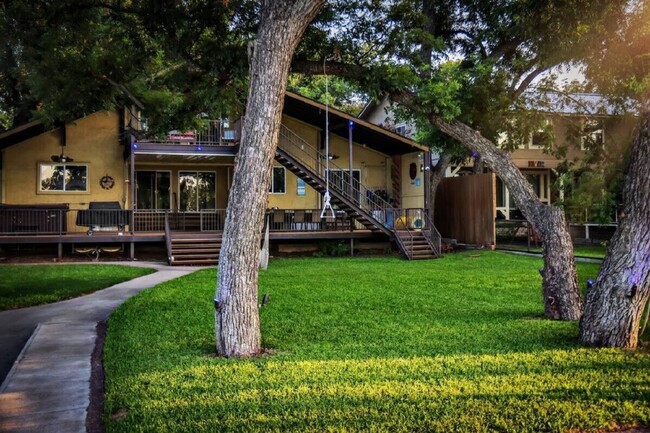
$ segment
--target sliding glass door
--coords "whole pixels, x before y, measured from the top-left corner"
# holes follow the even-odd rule
[[[136,187],[137,209],[162,209],[166,210],[170,208],[171,181],[170,183],[171,173],[168,171],[136,171]]]
[[[179,174],[180,211],[190,211],[212,210],[216,209],[216,172],[194,171],[181,171]]]

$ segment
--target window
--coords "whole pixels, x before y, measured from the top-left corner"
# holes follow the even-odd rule
[[[180,171],[179,176],[180,206],[180,211],[189,211],[214,210],[216,207],[216,172],[192,172]]]
[[[272,177],[271,184],[269,192],[272,194],[282,194],[286,193],[286,172],[284,167],[273,167]]]
[[[395,132],[400,135],[405,136],[406,136],[407,132],[407,129],[406,124],[397,124],[395,128]]]
[[[598,119],[586,119],[583,125],[581,140],[581,150],[594,149],[603,146],[604,142],[604,128],[602,120]]]
[[[535,150],[543,149],[547,146],[549,142],[552,138],[552,134],[551,123],[548,119],[545,119],[543,125],[531,134],[529,145],[529,149],[537,149]]]
[[[136,183],[137,209],[170,209],[170,180],[171,174],[167,171],[136,171]]]
[[[88,192],[88,166],[84,164],[56,164],[42,163],[39,168],[39,190],[42,192]]]

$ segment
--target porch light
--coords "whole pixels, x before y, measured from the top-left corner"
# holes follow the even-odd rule
[[[201,151],[202,149],[202,147],[201,146],[197,146],[197,151]]]
[[[593,289],[592,288],[594,284],[594,281],[592,279],[588,279],[586,282],[586,286],[587,290]]]
[[[544,277],[545,272],[544,268],[540,268],[539,271],[539,272],[542,277],[543,279]]]
[[[349,120],[348,125],[348,126],[351,130],[354,126],[354,122],[351,120]]]

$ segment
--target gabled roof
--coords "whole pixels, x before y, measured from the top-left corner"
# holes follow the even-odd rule
[[[335,134],[347,139],[348,135],[348,123],[353,121],[353,141],[388,155],[399,155],[419,151],[429,151],[428,148],[410,139],[331,107],[329,107],[329,117],[330,133]],[[285,98],[284,114],[323,129],[325,128],[325,114],[326,106],[321,103],[288,91]]]
[[[46,131],[45,125],[40,121],[33,121],[0,133],[0,150],[6,149],[8,147],[34,137],[43,133]]]

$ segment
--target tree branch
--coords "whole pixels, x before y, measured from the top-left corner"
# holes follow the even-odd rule
[[[538,66],[524,78],[521,82],[512,92],[512,96],[515,98],[519,97],[528,87],[534,79],[542,73],[548,69],[544,66]]]

